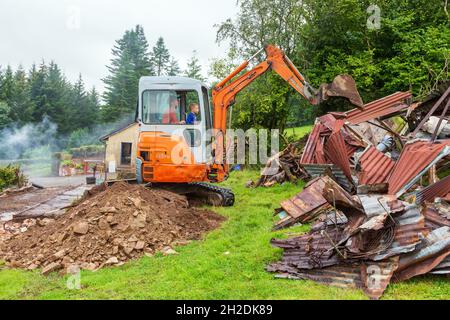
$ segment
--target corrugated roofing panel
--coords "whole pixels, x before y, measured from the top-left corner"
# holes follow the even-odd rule
[[[450,255],[449,255],[438,265],[429,273],[433,274],[450,274]]]
[[[421,213],[420,208],[416,205],[410,205],[404,202],[405,208],[403,213],[394,215],[394,219],[396,224],[394,238],[393,242],[390,247],[371,258],[376,261],[381,260],[404,253],[413,251],[420,242],[422,238],[428,234],[428,228],[425,227],[425,221],[424,217]]]
[[[419,140],[406,144],[392,171],[392,173],[388,180],[389,186],[388,193],[400,196],[409,189],[409,187],[425,173],[430,165],[434,163],[434,161],[441,159],[450,153],[450,139],[434,143],[427,141]]]
[[[412,94],[409,92],[397,92],[393,94],[367,104],[366,104],[362,110],[357,108],[347,112],[347,120],[352,124],[356,124],[367,121],[377,118],[383,117],[407,109],[408,105],[405,104],[406,100],[411,98]]]
[[[299,193],[290,199],[281,202],[281,207],[290,215],[294,218],[300,218],[300,222],[305,222],[310,220],[307,214],[320,207],[328,203],[322,195],[322,190],[325,184],[320,177],[304,189]]]
[[[359,184],[364,185],[380,184],[386,182],[394,167],[395,163],[392,159],[387,156],[379,151],[373,146],[371,146],[363,152],[359,160],[361,167],[361,172],[359,176]]]
[[[324,174],[327,169],[331,170],[334,177],[336,177],[338,184],[342,186],[346,191],[351,192],[354,187],[352,182],[350,182],[342,170],[338,166],[330,164],[302,164],[303,168],[307,171],[310,176],[314,178],[324,175]]]
[[[328,139],[326,143],[324,148],[326,157],[333,163],[339,167],[343,171],[345,176],[351,181],[351,173],[349,159],[347,154],[347,150],[343,136],[340,130],[332,133]]]
[[[305,279],[342,288],[358,288],[363,289],[366,294],[372,298],[377,299],[382,295],[390,281],[398,265],[398,256],[384,261],[375,262],[369,261],[364,263],[344,264],[336,265],[323,268],[310,270],[306,269],[300,269],[281,263],[276,263],[268,266],[267,270],[271,272],[279,272],[277,277],[281,278],[298,279]]]
[[[339,259],[336,253],[333,249],[333,244],[331,240],[335,243],[339,242],[343,235],[343,226],[337,228],[331,227],[324,230],[313,232],[297,237],[286,239],[272,239],[271,244],[276,247],[284,249],[283,256],[279,263],[286,264],[301,269],[305,269],[322,268],[328,266],[334,265],[339,263]],[[327,237],[322,233],[327,232]]]
[[[302,156],[300,162],[303,163],[315,163],[315,159],[314,161],[315,156],[316,146],[318,142],[319,144],[320,138],[320,133],[322,132],[323,126],[321,123],[317,122],[316,123],[312,130],[310,134],[307,142],[304,148]]]
[[[437,197],[445,197],[450,191],[450,175],[448,176],[433,184],[432,184],[418,192],[416,198],[416,203],[420,204],[421,203],[425,201],[432,201]]]
[[[425,206],[427,207],[423,207],[422,212],[425,217],[425,221],[426,227],[430,228],[432,230],[437,229],[444,226],[449,226],[450,228],[450,220],[443,216],[439,214],[439,211],[431,206]]]
[[[418,275],[424,274],[430,271],[440,264],[444,259],[450,255],[450,227],[445,226],[438,229],[434,230],[424,239],[422,244],[413,252],[401,256],[399,262],[398,270],[395,275],[397,280],[402,281]]]

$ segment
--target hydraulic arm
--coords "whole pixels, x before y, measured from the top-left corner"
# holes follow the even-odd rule
[[[236,95],[260,76],[270,69],[274,71],[286,81],[298,92],[313,105],[317,105],[330,97],[343,97],[347,99],[356,106],[362,107],[363,103],[357,90],[355,82],[351,76],[347,75],[338,75],[331,84],[324,84],[317,90],[310,85],[282,50],[272,45],[268,45],[262,49],[249,59],[244,62],[228,76],[216,85],[212,92],[214,112],[214,125],[216,141],[216,155],[223,156],[223,140],[226,130],[227,110],[234,103]],[[251,60],[255,58],[263,49],[266,53],[266,59],[258,64],[250,70],[240,75],[239,74],[247,68]],[[223,158],[217,162],[223,163]],[[227,170],[226,164],[222,170]]]

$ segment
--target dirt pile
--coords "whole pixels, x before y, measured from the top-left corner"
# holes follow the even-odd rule
[[[74,265],[87,270],[95,270],[107,265],[120,265],[128,260],[160,251],[172,252],[170,246],[201,238],[202,234],[218,227],[226,218],[209,211],[189,207],[186,198],[170,192],[159,190],[150,190],[138,185],[129,185],[125,183],[116,183],[111,187],[87,197],[83,201],[56,220],[37,220],[22,232],[16,233],[0,244],[0,258],[10,266],[30,269],[43,268],[43,273],[69,268]]]

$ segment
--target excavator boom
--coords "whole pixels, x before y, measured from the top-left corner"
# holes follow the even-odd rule
[[[314,89],[280,48],[272,45],[267,45],[264,49],[266,53],[266,59],[258,64],[250,70],[240,75],[249,65],[249,61],[258,55],[261,51],[258,52],[248,60],[244,62],[224,79],[216,85],[212,92],[214,111],[214,124],[216,144],[216,157],[215,162],[223,165],[222,171],[228,172],[227,164],[223,164],[223,155],[224,137],[226,131],[227,109],[234,103],[236,95],[260,76],[270,69],[274,71],[286,81],[299,93],[313,105],[319,104],[331,97],[342,97],[347,99],[353,104],[360,108],[364,105],[357,90],[355,82],[350,75],[340,75],[335,78],[331,84],[322,84],[318,90]]]
[[[335,78],[331,84],[322,84],[318,90],[314,89],[308,82],[282,50],[272,45],[267,45],[264,49],[267,55],[266,59],[250,70],[234,79],[237,75],[247,68],[251,59],[257,55],[260,51],[251,58],[243,63],[228,76],[223,80],[217,84],[213,90],[214,118],[214,127],[224,133],[226,129],[226,118],[227,110],[234,101],[237,94],[260,76],[270,69],[274,71],[294,88],[299,93],[313,105],[319,104],[331,97],[342,97],[347,99],[353,104],[361,108],[363,104],[362,100],[357,90],[355,82],[350,75],[340,75]]]

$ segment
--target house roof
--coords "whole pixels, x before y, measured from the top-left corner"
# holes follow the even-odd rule
[[[114,130],[108,134],[103,136],[98,139],[103,142],[107,140],[108,138],[121,132],[133,126],[138,124],[138,123],[133,121],[133,122],[127,124]]]

